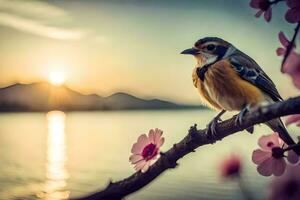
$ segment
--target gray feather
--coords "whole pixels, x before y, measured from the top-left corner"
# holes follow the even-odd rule
[[[255,61],[245,54],[237,50],[237,53],[232,54],[229,58],[230,63],[231,62],[232,66],[236,71],[243,79],[248,81],[262,90],[267,94],[275,101],[280,101],[283,99],[282,98],[278,92],[274,83],[273,82],[261,68]]]

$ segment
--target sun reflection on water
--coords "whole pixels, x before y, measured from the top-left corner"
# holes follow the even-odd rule
[[[47,112],[48,128],[47,155],[46,173],[47,180],[45,184],[44,192],[42,195],[38,195],[43,199],[48,200],[57,200],[68,199],[69,195],[69,191],[65,189],[66,185],[66,181],[68,177],[68,173],[65,167],[66,161],[66,154],[65,131],[65,120],[66,116],[64,112],[58,111],[52,111],[48,113]]]

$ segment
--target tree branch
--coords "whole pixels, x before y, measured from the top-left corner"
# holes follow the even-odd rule
[[[293,114],[300,114],[300,96],[280,102],[275,103],[271,105],[259,107],[256,109],[245,115],[243,124],[239,126],[235,124],[235,117],[232,118],[217,124],[216,131],[217,131],[215,140],[208,139],[205,133],[206,129],[197,131],[196,126],[191,127],[189,133],[179,142],[175,144],[166,152],[161,154],[161,156],[154,165],[152,165],[146,173],[137,172],[125,179],[114,183],[111,182],[106,188],[88,196],[77,199],[80,200],[119,200],[132,193],[140,189],[148,184],[166,170],[177,166],[177,161],[184,156],[192,152],[198,147],[221,140],[225,137],[237,132],[241,131],[256,124],[263,123],[272,119]]]

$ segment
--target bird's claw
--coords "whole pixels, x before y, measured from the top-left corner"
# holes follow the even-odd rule
[[[214,143],[215,142],[217,138],[216,134],[217,134],[216,130],[216,126],[218,123],[219,122],[223,121],[221,120],[221,116],[227,111],[223,110],[217,115],[217,116],[213,118],[213,119],[208,125],[206,133],[207,137],[210,142],[210,143]]]
[[[250,108],[248,104],[247,106],[246,106],[241,110],[239,114],[238,113],[235,120],[235,124],[238,126],[242,125],[244,116],[250,111]]]
[[[208,124],[206,133],[207,137],[211,142],[212,143],[214,143],[216,139],[216,125],[219,124],[217,123],[222,121],[220,117],[221,116],[218,116],[216,117]]]

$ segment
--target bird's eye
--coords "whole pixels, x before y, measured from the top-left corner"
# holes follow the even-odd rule
[[[216,47],[214,44],[210,44],[205,48],[209,51],[213,51]]]

